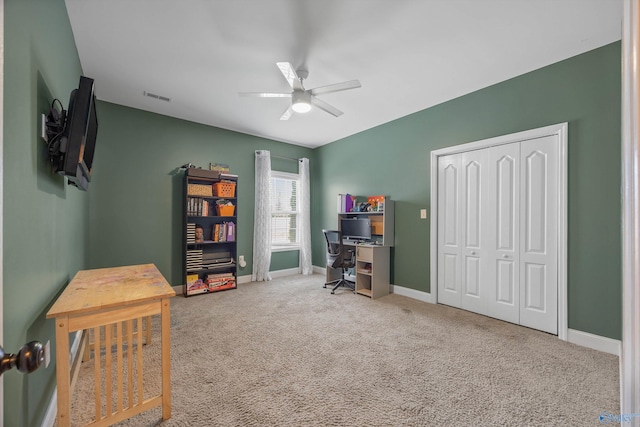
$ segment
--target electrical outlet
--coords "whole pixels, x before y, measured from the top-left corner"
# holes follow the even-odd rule
[[[427,217],[427,210],[425,209],[421,209],[420,212],[420,219],[426,219]]]
[[[49,368],[48,367],[50,363],[50,340],[48,340],[44,347],[45,359],[45,368]]]
[[[42,139],[46,142],[48,142],[48,139],[46,129],[46,116],[47,115],[43,114],[41,116],[41,135]]]

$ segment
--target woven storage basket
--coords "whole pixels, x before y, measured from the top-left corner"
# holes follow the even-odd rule
[[[235,197],[235,188],[236,184],[232,182],[226,182],[222,182],[214,183],[213,186],[213,195],[220,197]]]
[[[195,196],[212,197],[212,186],[203,184],[193,184],[189,183],[187,191],[188,195]]]

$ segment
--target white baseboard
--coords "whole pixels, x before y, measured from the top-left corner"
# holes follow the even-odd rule
[[[611,354],[620,357],[621,353],[621,341],[605,337],[600,336],[585,332],[571,329],[568,329],[568,333],[567,340],[568,342]]]
[[[53,427],[55,423],[57,414],[57,388],[54,390],[42,422],[41,427]]]
[[[238,284],[244,284],[249,283],[252,281],[252,277],[250,273],[249,275],[237,276],[237,280]]]
[[[404,296],[421,301],[434,304],[437,302],[434,301],[433,294],[426,292],[404,287],[397,285],[390,285],[390,291],[395,294]]]
[[[285,269],[284,270],[270,271],[270,274],[272,278],[276,278],[289,276],[294,275],[301,274],[301,269],[298,267],[295,268]]]
[[[57,386],[53,392],[43,419],[40,427],[54,427],[57,415]],[[72,345],[71,344],[69,366],[73,366],[75,361],[77,357],[80,357],[79,352],[83,332],[80,330],[75,333]]]

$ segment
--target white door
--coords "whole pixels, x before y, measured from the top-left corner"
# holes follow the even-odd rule
[[[557,136],[548,136],[438,157],[438,272],[438,302],[551,333],[558,334],[558,226],[557,222],[559,161]]]
[[[556,334],[558,329],[557,325],[558,249],[557,241],[558,179],[559,160],[555,137],[550,136],[521,142],[520,209],[521,213],[520,242],[520,324],[550,333]]]
[[[440,157],[438,165],[438,182],[440,199],[438,205],[441,230],[439,234],[438,283],[439,302],[484,314],[486,309],[486,298],[483,294],[484,265],[482,259],[484,232],[484,195],[486,183],[485,172],[486,150],[476,150],[463,153]]]
[[[460,291],[460,307],[467,310],[485,314],[486,310],[486,284],[482,281],[486,277],[485,266],[483,260],[486,235],[485,215],[486,171],[485,173],[487,149],[471,151],[459,154],[460,158],[460,184],[459,203],[460,207],[459,216],[460,223],[458,227],[460,231],[461,256]]]
[[[444,304],[459,307],[461,300],[460,296],[461,252],[461,234],[459,228],[460,219],[459,209],[460,155],[455,154],[447,156],[441,156],[438,160],[438,192],[439,196],[438,209],[439,224],[438,237],[438,301]]]
[[[487,295],[487,315],[514,323],[519,323],[519,274],[520,206],[519,201],[520,185],[520,143],[513,143],[487,148],[487,155],[488,183],[486,224],[487,246],[486,251],[487,273],[486,278],[488,290]]]

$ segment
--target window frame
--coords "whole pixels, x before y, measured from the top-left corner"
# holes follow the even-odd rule
[[[300,217],[301,213],[300,206],[300,187],[301,183],[299,173],[294,173],[281,171],[271,170],[270,177],[270,192],[271,190],[271,180],[275,178],[289,180],[297,182],[296,187],[296,211],[273,211],[273,200],[271,201],[270,212],[272,219],[274,214],[279,213],[294,213],[296,217],[296,235],[297,243],[274,243],[273,238],[273,228],[272,231],[272,235],[270,244],[272,252],[279,252],[296,250],[300,250],[301,246],[299,233],[300,227]]]

